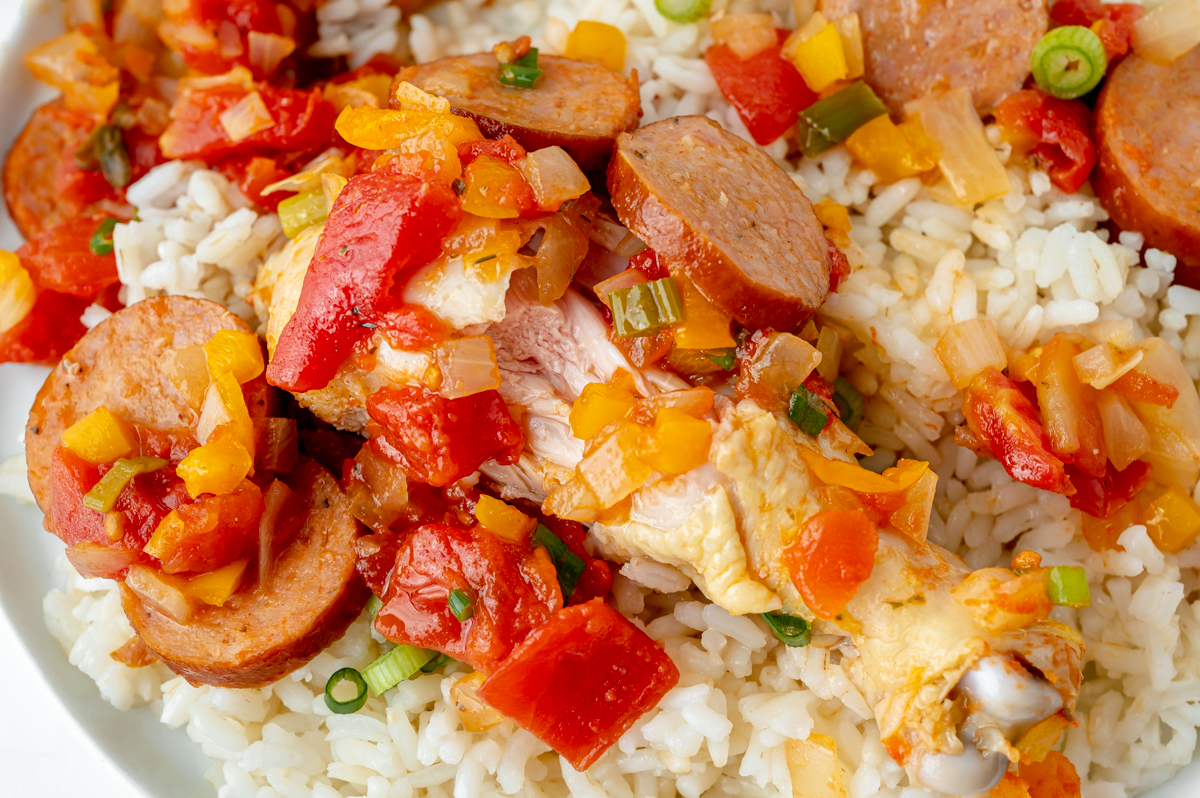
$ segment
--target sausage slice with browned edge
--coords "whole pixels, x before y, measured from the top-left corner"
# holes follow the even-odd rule
[[[517,88],[499,82],[499,62],[490,52],[466,56],[449,57],[400,70],[396,80],[410,82],[425,91],[448,99],[455,114],[472,118],[487,138],[498,138],[508,133],[529,151],[558,145],[568,152],[583,170],[602,167],[611,155],[617,134],[634,129],[640,115],[640,98],[637,82],[597,65],[551,55],[540,55],[538,65],[544,71],[533,88]]]
[[[608,170],[608,185],[613,205],[621,221],[652,249],[670,270],[684,272],[706,297],[749,328],[793,329],[812,316],[828,294],[831,269],[825,235],[807,199],[785,172],[760,149],[723,129],[704,116],[669,118],[618,137],[617,148]]]
[[[820,0],[820,10],[830,22],[855,11],[859,16],[863,42],[865,80],[895,112],[900,112],[905,104],[936,89],[967,87],[979,113],[989,111],[1007,95],[1021,88],[1030,71],[1031,51],[1048,29],[1048,6],[1045,0],[834,0]]]
[[[1092,176],[1093,186],[1101,203],[1121,229],[1144,233],[1147,245],[1172,253],[1187,266],[1200,268],[1200,48],[1196,48],[1164,67],[1131,53],[1109,75],[1095,109],[1095,140],[1098,151],[1098,166]]]

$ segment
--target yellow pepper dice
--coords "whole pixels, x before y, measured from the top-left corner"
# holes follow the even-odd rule
[[[433,111],[376,109],[367,107],[355,108],[347,107],[339,115],[335,125],[338,132],[349,144],[371,150],[385,150],[397,147],[408,139],[428,133],[433,133],[447,140],[452,146],[484,138],[475,122],[468,118]]]
[[[685,321],[673,329],[675,345],[682,349],[704,350],[709,349],[722,349],[737,346],[730,332],[731,317],[703,295],[690,279],[681,274],[676,276],[685,309]]]
[[[214,606],[220,607],[234,594],[240,585],[248,564],[248,560],[240,560],[229,564],[215,571],[186,579],[181,586],[182,593],[190,599]]]
[[[669,474],[682,474],[707,463],[712,434],[712,428],[708,421],[696,418],[679,408],[665,407],[658,410],[646,450],[640,458],[656,471]]]
[[[138,446],[138,436],[128,423],[115,416],[107,407],[102,405],[62,432],[62,442],[63,446],[82,459],[95,464],[109,463],[127,455]]]
[[[179,539],[183,537],[186,531],[186,524],[182,518],[176,510],[172,510],[160,521],[151,537],[142,550],[151,556],[161,560],[170,552],[174,550]]]
[[[17,255],[6,251],[0,251],[0,333],[6,332],[22,321],[31,311],[36,299],[36,291],[30,275],[21,263]]]
[[[525,183],[521,172],[504,161],[487,155],[481,155],[471,162],[464,172],[464,178],[467,187],[462,197],[462,206],[465,211],[481,217],[499,219],[520,217],[520,210],[510,202],[515,193],[512,189],[519,183]]]
[[[509,542],[518,543],[524,542],[535,525],[534,520],[515,508],[499,500],[487,495],[482,495],[476,503],[475,512],[476,519],[487,531]]]
[[[622,419],[636,406],[636,398],[630,390],[601,383],[589,383],[584,388],[579,398],[573,405],[569,415],[569,421],[574,437],[583,440],[589,440],[601,431],[609,423]]]
[[[1177,554],[1193,542],[1200,533],[1200,506],[1178,486],[1172,485],[1161,495],[1148,505],[1142,513],[1148,534],[1161,551],[1172,554]]]
[[[246,332],[231,330],[219,330],[203,347],[210,377],[215,379],[226,373],[232,374],[238,383],[245,383],[260,375],[265,369],[260,345],[257,336]]]
[[[857,161],[874,172],[881,182],[890,183],[929,171],[937,167],[937,156],[936,147],[916,121],[906,121],[897,127],[886,114],[874,119],[857,129],[845,142],[847,148]]]
[[[392,96],[399,102],[402,111],[424,111],[438,113],[450,113],[450,104],[447,99],[429,93],[406,81],[398,82]]]
[[[246,448],[240,443],[224,438],[219,438],[192,451],[176,466],[176,473],[184,482],[189,495],[194,498],[207,493],[219,495],[231,493],[250,472],[253,460]]]
[[[849,73],[841,36],[834,24],[828,23],[809,38],[803,38],[804,31],[797,31],[785,44],[783,51],[796,67],[807,85],[815,92],[819,92],[838,81],[846,78]],[[792,37],[802,38],[795,42]]]
[[[564,56],[571,59],[598,63],[608,69],[619,72],[624,68],[626,41],[622,32],[616,27],[600,22],[584,20],[578,23],[573,31],[569,34]]]
[[[232,373],[226,372],[212,381],[205,395],[198,424],[198,431],[201,441],[206,444],[218,440],[227,440],[239,443],[252,458],[254,454],[254,429],[240,384]]]

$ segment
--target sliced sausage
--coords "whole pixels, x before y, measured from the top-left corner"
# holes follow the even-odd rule
[[[919,3],[908,0],[821,0],[820,9],[829,21],[857,11],[862,31],[866,81],[896,113],[910,100],[916,99],[937,88],[968,87],[978,111],[988,111],[1007,95],[1021,88],[1030,71],[1032,49],[1049,28],[1047,0],[931,0]]]
[[[291,487],[307,501],[308,515],[304,525],[275,561],[266,582],[236,593],[221,607],[207,607],[197,612],[189,623],[182,626],[145,603],[131,590],[121,585],[122,605],[133,628],[168,667],[192,683],[239,688],[261,687],[295,670],[341,636],[365,606],[371,592],[355,572],[355,543],[359,534],[358,522],[350,515],[349,503],[332,474],[311,460],[299,469]]]
[[[640,115],[640,99],[636,79],[627,79],[601,66],[550,55],[539,56],[539,66],[544,72],[533,89],[510,87],[498,82],[499,63],[491,53],[482,53],[469,56],[451,57],[401,70],[396,78],[449,100],[454,113],[474,119],[485,136],[494,139],[509,133],[528,151],[556,145],[568,151],[583,170],[602,167],[611,154],[616,135],[634,128]]]
[[[670,269],[684,272],[703,294],[749,328],[793,329],[814,314],[828,293],[831,269],[824,232],[803,192],[766,154],[703,116],[669,118],[618,137],[617,148],[608,170],[608,188],[619,219],[654,250]]]
[[[36,109],[9,152],[3,167],[4,194],[10,215],[25,238],[30,239],[42,231],[58,225],[78,215],[110,214],[127,219],[132,215],[132,209],[111,199],[102,199],[82,207],[60,195],[56,183],[60,162],[67,153],[74,153],[86,138],[94,121],[85,114],[68,110],[58,100]]]
[[[1131,53],[1110,74],[1095,109],[1095,138],[1098,151],[1098,167],[1091,177],[1099,200],[1120,228],[1145,234],[1147,245],[1170,252],[1190,267],[1200,267],[1200,57],[1200,48],[1196,48],[1167,66],[1160,66]]]

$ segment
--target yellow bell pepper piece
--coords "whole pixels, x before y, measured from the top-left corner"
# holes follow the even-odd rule
[[[1020,753],[1022,763],[1043,761],[1066,730],[1072,723],[1061,712],[1050,716],[1038,722],[1031,727],[1020,737],[1015,746]]]
[[[189,495],[194,498],[207,493],[219,495],[231,493],[249,473],[253,464],[253,458],[241,443],[223,438],[219,438],[192,451],[176,466],[176,473],[184,482]]]
[[[402,111],[423,111],[443,114],[450,113],[450,104],[448,100],[424,91],[409,82],[405,81],[397,84],[393,96],[399,103]]]
[[[144,552],[161,560],[186,532],[186,524],[176,509],[172,510],[160,521],[151,537],[143,548]]]
[[[186,597],[213,606],[221,607],[236,592],[241,583],[248,564],[248,560],[240,560],[229,564],[215,571],[182,580],[181,590]]]
[[[579,22],[569,35],[563,56],[571,59],[598,63],[608,69],[619,72],[624,68],[626,41],[622,32],[616,27],[600,22],[586,20]]]
[[[707,421],[695,418],[684,411],[673,407],[664,407],[657,412],[654,425],[650,433],[648,444],[641,457],[653,470],[669,474],[682,474],[707,463],[712,434],[711,425]]]
[[[212,381],[206,393],[200,416],[199,427],[202,431],[210,427],[202,442],[210,443],[216,440],[227,440],[239,443],[253,459],[255,448],[255,435],[253,426],[241,387],[232,373],[225,372]]]
[[[570,411],[569,420],[574,437],[583,440],[591,439],[610,423],[624,418],[636,405],[636,396],[629,390],[600,383],[590,383],[586,385]]]
[[[510,187],[519,182],[524,184],[524,178],[520,171],[501,160],[487,155],[483,155],[476,158],[465,170],[464,177],[467,187],[462,197],[462,206],[464,211],[486,218],[518,218],[521,210],[506,201],[511,196]]]
[[[513,257],[523,245],[520,234],[514,230],[502,230],[486,240],[480,248],[463,256],[463,260],[466,270],[475,272],[480,279],[486,282],[494,282],[513,271]]]
[[[896,126],[886,114],[872,120],[856,130],[845,142],[847,148],[857,161],[870,170],[884,183],[890,183],[930,171],[937,167],[937,148],[914,119]]]
[[[900,460],[896,466],[885,470],[883,474],[877,474],[855,463],[830,459],[812,450],[801,447],[797,450],[806,464],[820,481],[827,485],[845,487],[861,493],[887,493],[908,490],[930,469],[925,461]]]
[[[95,464],[109,463],[127,455],[138,446],[138,436],[128,423],[115,416],[107,407],[102,405],[62,432],[62,445],[82,459]]]
[[[673,329],[675,343],[679,348],[696,350],[729,348],[737,345],[730,333],[731,317],[703,295],[690,279],[680,273],[676,278],[683,301],[685,312],[685,321]]]
[[[203,345],[210,377],[215,379],[226,373],[232,374],[238,383],[245,383],[260,375],[265,368],[260,345],[257,336],[246,332],[231,330],[219,330],[208,342]]]
[[[625,498],[649,479],[653,470],[639,455],[645,448],[646,429],[631,422],[624,422],[606,437],[582,459],[578,467],[578,475],[583,484],[596,498],[601,508],[609,508]]]
[[[854,79],[864,75],[864,52],[861,31],[860,19],[856,11],[832,21],[840,36],[848,70],[847,79]]]
[[[1200,506],[1177,485],[1172,485],[1149,505],[1143,512],[1144,523],[1151,538],[1160,550],[1166,553],[1177,554],[1193,542],[1200,533]]]
[[[849,71],[839,32],[833,24],[829,23],[813,36],[794,45],[791,59],[806,83],[813,91],[819,92],[837,81],[847,78]]]
[[[29,273],[22,265],[17,255],[6,251],[0,251],[0,333],[6,332],[26,318],[36,301],[36,291]]]
[[[475,516],[483,528],[500,538],[513,543],[523,543],[535,525],[534,520],[515,508],[499,500],[485,494],[480,496],[475,508]]]
[[[371,150],[383,150],[395,148],[409,138],[432,132],[445,139],[454,146],[483,138],[475,122],[471,119],[447,113],[347,107],[340,114],[335,125],[338,132],[349,144]]]

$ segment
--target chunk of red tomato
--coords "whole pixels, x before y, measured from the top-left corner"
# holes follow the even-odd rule
[[[1068,464],[1065,469],[1076,492],[1070,496],[1071,506],[1096,518],[1104,519],[1109,518],[1130,502],[1149,483],[1151,476],[1151,466],[1143,461],[1134,461],[1128,465],[1124,471],[1118,471],[1112,463],[1108,461],[1106,474],[1100,478],[1088,475],[1075,464]]]
[[[1019,144],[1024,140],[1024,149],[1041,164],[1054,184],[1064,192],[1071,193],[1077,191],[1089,175],[1097,159],[1095,146],[1089,135],[1091,113],[1082,101],[1061,99],[1049,96],[1036,89],[1025,89],[1010,95],[995,108],[994,113],[996,123],[1001,127],[1014,132]]]
[[[832,620],[838,616],[872,573],[879,539],[875,523],[861,510],[826,510],[818,513],[804,523],[798,536],[785,547],[782,560],[789,572],[794,584],[808,608],[821,619]]]
[[[29,273],[35,285],[42,289],[94,300],[103,289],[119,281],[114,254],[96,255],[88,245],[105,216],[91,216],[72,219],[55,227],[45,230],[24,244],[16,253]]]
[[[169,574],[185,572],[208,573],[250,555],[258,544],[259,522],[265,507],[262,492],[252,481],[244,480],[232,493],[220,495],[204,494],[192,503],[182,505],[177,509],[178,523],[167,523],[151,551],[160,561],[162,570]]]
[[[761,145],[770,144],[797,122],[798,113],[819,98],[805,83],[795,66],[781,56],[781,46],[789,31],[780,30],[779,44],[744,60],[725,45],[712,45],[706,51],[704,57],[723,96],[733,105],[755,141]]]

